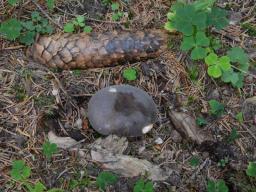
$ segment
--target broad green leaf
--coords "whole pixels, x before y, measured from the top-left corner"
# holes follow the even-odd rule
[[[229,190],[224,181],[223,180],[219,180],[215,182],[210,180],[209,180],[207,184],[207,192],[229,192]]]
[[[14,18],[10,18],[12,19],[9,19],[1,23],[0,30],[0,34],[4,37],[9,40],[14,40],[20,36],[20,34],[22,27],[21,22]]]
[[[222,72],[219,66],[217,65],[212,65],[208,67],[207,71],[209,76],[216,78],[219,78],[222,74]]]
[[[96,184],[101,190],[105,190],[106,186],[109,185],[116,183],[118,179],[118,177],[110,172],[104,171],[100,173],[96,179]]]
[[[251,177],[256,177],[256,162],[249,162],[249,164],[246,171],[246,174]]]
[[[32,21],[37,22],[37,21],[41,21],[42,17],[40,16],[39,12],[35,11],[34,10],[31,14]]]
[[[207,54],[207,50],[205,48],[199,47],[197,47],[193,49],[191,53],[191,57],[193,60],[197,60],[205,58]]]
[[[205,125],[207,125],[207,121],[202,117],[197,117],[196,120],[196,124],[201,127]]]
[[[115,11],[119,9],[119,3],[112,3],[111,7],[112,11]]]
[[[187,36],[191,36],[193,33],[193,26],[192,21],[195,16],[196,13],[193,6],[187,5],[184,7],[178,7],[176,11],[176,16],[174,20],[173,21],[174,26],[177,30],[181,32],[185,35]]]
[[[76,22],[77,20],[78,24],[84,24],[85,20],[85,17],[82,15],[80,15],[76,17]],[[83,27],[82,25],[81,27]]]
[[[232,84],[236,84],[238,82],[239,78],[237,73],[233,71],[232,67],[230,70],[226,71],[224,71],[222,77],[222,81],[226,82],[227,83],[231,82]]]
[[[208,66],[212,65],[216,65],[218,61],[218,57],[215,53],[211,53],[206,57],[205,58],[205,62]]]
[[[244,82],[244,74],[242,73],[237,73],[238,75],[238,80],[234,85],[232,82],[232,85],[236,88],[242,88],[244,84],[243,80]]]
[[[51,143],[48,141],[46,141],[43,145],[43,153],[47,158],[51,158],[53,154],[57,152],[57,145],[55,143]]]
[[[19,2],[19,0],[8,0],[8,3],[13,6]]]
[[[210,113],[213,115],[218,116],[222,116],[220,115],[224,114],[224,109],[225,109],[223,104],[222,104],[216,100],[213,99],[209,101],[210,109]]]
[[[196,42],[197,46],[201,46],[205,47],[209,46],[210,42],[209,38],[206,36],[204,32],[197,32],[196,37]]]
[[[248,55],[244,52],[244,50],[239,47],[236,47],[232,48],[229,52],[228,50],[228,55],[230,58],[231,62],[237,62],[241,64],[247,64],[249,61]]]
[[[137,78],[137,73],[136,69],[132,68],[127,68],[129,69],[125,69],[123,72],[123,76],[126,80],[130,81],[138,79]]]
[[[153,185],[154,184],[150,181],[145,182],[143,179],[139,179],[135,184],[134,189],[133,187],[133,192],[153,192],[154,190]]]
[[[11,176],[12,178],[19,181],[26,179],[30,176],[31,172],[31,169],[27,166],[26,166],[24,161],[22,160],[16,160],[12,162]]]
[[[219,58],[219,64],[220,68],[224,71],[227,71],[231,69],[230,58],[227,56],[223,56]]]
[[[74,27],[73,23],[66,23],[64,26],[64,32],[70,33],[74,32]]]
[[[172,12],[168,12],[167,15],[168,20],[171,21],[175,18],[176,14]]]
[[[84,32],[88,33],[92,32],[92,27],[89,26],[85,26],[83,30]]]
[[[36,35],[35,31],[28,31],[26,32],[20,36],[20,42],[26,45],[30,45],[34,42],[35,36]]]
[[[193,26],[194,25],[198,27],[198,28],[202,30],[206,28],[206,24],[207,16],[205,12],[196,12],[196,13],[192,19]]]
[[[194,2],[193,3],[192,5],[196,8],[194,9],[198,11],[201,10],[206,10],[212,7],[216,1],[217,0],[198,0]]]
[[[32,21],[27,21],[25,22],[21,22],[22,26],[26,29],[30,31],[36,30],[35,29],[35,27]]]
[[[181,46],[181,50],[186,51],[190,50],[191,48],[195,47],[195,41],[193,37],[194,36],[190,36],[188,37],[184,36]]]
[[[213,7],[211,12],[208,16],[208,25],[212,25],[216,27],[216,29],[220,30],[221,29],[222,29],[228,25],[227,12],[225,10],[215,7]]]

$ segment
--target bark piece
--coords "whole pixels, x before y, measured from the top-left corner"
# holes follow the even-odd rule
[[[196,124],[195,119],[193,118],[189,115],[185,113],[181,112],[177,112],[173,110],[171,110],[170,112],[169,110],[169,115],[173,124],[174,124],[176,131],[178,131],[181,135],[182,137],[189,138],[196,142],[197,144],[201,144],[202,142],[207,140],[211,140],[211,138],[202,131],[199,128]]]
[[[122,155],[122,153],[126,148],[128,144],[127,140],[124,138],[119,138],[119,137],[111,135],[104,139],[100,139],[96,140],[92,147],[91,154],[93,160],[101,163],[103,168],[110,170],[115,173],[122,175],[126,177],[134,177],[142,175],[147,175],[149,179],[155,181],[159,181],[166,180],[172,172],[172,170],[169,171],[169,173],[165,171],[158,166],[151,163],[149,161],[136,158],[126,155]]]

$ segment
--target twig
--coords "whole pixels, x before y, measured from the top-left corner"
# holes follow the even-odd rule
[[[62,26],[58,23],[53,20],[41,7],[35,0],[30,1],[46,16],[50,21],[56,25],[61,29],[62,29]]]

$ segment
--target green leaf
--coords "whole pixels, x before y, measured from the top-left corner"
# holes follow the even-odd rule
[[[228,50],[228,55],[230,58],[231,62],[239,62],[237,63],[241,64],[240,68],[245,71],[247,72],[248,71],[249,63],[249,59],[248,55],[244,52],[244,50],[239,47],[236,47],[232,48],[229,52]]]
[[[31,173],[31,169],[27,166],[26,166],[24,161],[22,160],[15,160],[14,162],[13,160],[11,172],[11,177],[16,180],[21,181],[26,179],[29,178],[29,177]]]
[[[107,185],[111,185],[117,182],[118,178],[118,177],[110,172],[109,172],[104,171],[100,173],[96,179],[96,184],[101,190],[105,190],[105,189]]]
[[[224,181],[223,180],[219,180],[215,182],[210,180],[209,179],[207,186],[207,192],[228,192],[229,190]]]
[[[223,56],[219,58],[219,64],[220,68],[224,71],[227,71],[231,69],[230,58],[227,56]]]
[[[237,139],[240,137],[238,133],[237,134],[237,129],[233,128],[231,131],[230,135],[228,136],[227,141],[228,143],[232,143]]]
[[[222,81],[226,82],[227,83],[231,82],[234,86],[239,80],[238,73],[234,72],[232,68],[231,69],[223,72],[222,77]]]
[[[138,179],[140,180],[137,180],[133,189],[133,192],[153,192],[154,190],[153,185],[154,184],[150,181],[145,182],[143,179]]]
[[[42,17],[40,16],[39,12],[35,11],[34,10],[31,14],[32,21],[37,22],[37,21],[41,21]]]
[[[208,21],[207,19],[208,25],[212,25],[216,27],[216,29],[220,30],[221,29],[222,29],[228,25],[229,23],[227,17],[227,12],[225,10],[215,7],[213,7],[211,12],[208,16]]]
[[[224,114],[225,110],[224,112],[224,105],[220,103],[216,100],[213,99],[209,101],[210,109],[210,113],[213,115],[218,116],[222,116],[220,115]]]
[[[190,37],[184,36],[181,46],[181,50],[186,51],[190,50],[191,48],[195,47],[195,41],[193,37],[194,36],[188,36]]]
[[[197,60],[205,58],[207,54],[207,50],[205,48],[199,47],[197,47],[193,49],[191,53],[191,57],[193,60]]]
[[[91,33],[92,31],[92,27],[88,26],[85,26],[83,30],[83,31],[87,33]]]
[[[22,26],[23,27],[28,30],[31,31],[35,30],[35,27],[32,21],[27,21],[25,22],[21,22]]]
[[[64,32],[70,33],[74,32],[74,27],[73,23],[66,23],[64,26]]]
[[[196,120],[196,124],[201,127],[205,125],[207,125],[207,121],[202,117],[197,117]]]
[[[244,113],[240,112],[236,115],[236,118],[240,124],[243,123],[244,119],[243,118],[243,114]]]
[[[202,30],[206,28],[206,24],[207,16],[205,12],[196,12],[196,14],[194,16],[192,21],[194,26],[198,27],[198,29]]]
[[[112,3],[111,6],[112,11],[115,11],[119,9],[119,3]]]
[[[46,141],[43,145],[43,153],[48,159],[52,157],[53,154],[57,152],[57,145],[55,143],[51,143],[48,141]]]
[[[194,9],[198,11],[203,10],[207,10],[213,6],[216,1],[217,0],[198,0],[194,2],[193,3],[192,5],[196,8]]]
[[[200,161],[200,160],[197,156],[193,156],[189,161],[190,165],[193,167],[195,167],[199,165]]]
[[[176,29],[171,21],[167,21],[169,22],[166,22],[164,28],[169,31],[171,32],[176,31]]]
[[[206,47],[210,45],[210,41],[208,37],[206,36],[204,32],[197,32],[196,37],[196,44],[197,46],[201,46]]]
[[[113,21],[117,21],[121,19],[120,18],[124,15],[123,14],[122,12],[116,12],[118,13],[113,13],[112,18]]]
[[[36,33],[33,31],[28,31],[26,32],[20,36],[20,39],[19,39],[21,43],[22,43],[26,45],[31,45],[34,41]]]
[[[49,10],[53,10],[53,9],[55,5],[55,0],[46,0],[47,6]]]
[[[217,78],[221,77],[222,73],[221,68],[217,65],[212,65],[208,67],[207,71],[208,75],[212,77]]]
[[[130,81],[138,79],[137,78],[137,73],[136,69],[132,68],[128,68],[123,71],[123,76],[126,80]]]
[[[214,65],[218,62],[218,56],[214,53],[210,53],[205,59],[205,63],[209,66]]]
[[[185,35],[187,36],[191,36],[193,33],[193,27],[192,20],[196,13],[193,6],[187,5],[184,7],[178,7],[176,11],[176,15],[174,20],[173,21],[174,26],[177,30],[181,32]]]
[[[246,172],[247,175],[251,177],[256,177],[256,162],[249,162]]]
[[[9,19],[1,23],[0,30],[0,34],[2,34],[6,39],[10,40],[14,40],[20,36],[20,34],[22,27],[21,22],[14,18],[10,18],[12,19]]]
[[[80,23],[84,24],[85,20],[85,17],[82,15],[80,15],[76,17],[76,22],[77,20],[78,24],[82,24]],[[82,27],[83,27],[83,26],[82,25]]]
[[[8,0],[8,3],[13,6],[17,4],[19,1],[20,0]]]

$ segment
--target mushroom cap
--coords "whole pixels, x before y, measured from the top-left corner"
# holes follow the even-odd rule
[[[113,86],[107,87],[100,90],[90,99],[88,106],[88,118],[90,123],[95,130],[100,133],[104,135],[108,135],[113,134],[120,136],[124,136],[133,137],[140,136],[150,131],[157,119],[157,108],[152,98],[144,91],[138,88],[128,85],[115,85]]]

